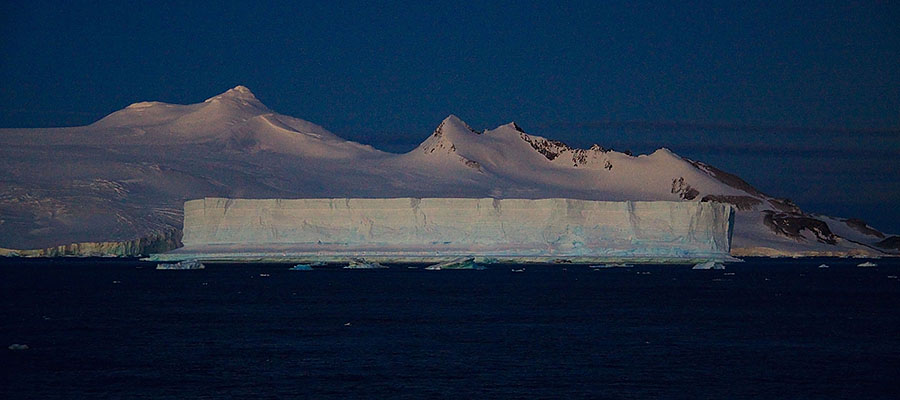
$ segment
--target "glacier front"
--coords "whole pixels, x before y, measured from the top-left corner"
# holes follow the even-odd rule
[[[187,201],[184,206],[184,247],[167,253],[154,255],[154,260],[178,260],[182,259],[264,261],[345,261],[355,256],[386,262],[434,262],[462,257],[472,257],[510,262],[549,262],[560,259],[575,262],[590,262],[618,260],[664,263],[727,259],[730,250],[734,211],[731,205],[708,202],[613,202],[570,199],[415,198],[253,199],[205,198]]]

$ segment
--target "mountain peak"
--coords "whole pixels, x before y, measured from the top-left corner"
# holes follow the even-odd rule
[[[255,98],[255,96],[250,90],[250,89],[242,85],[238,85],[233,88],[228,90],[222,94],[223,96],[242,97],[248,97]]]
[[[458,117],[452,114],[451,114],[445,118],[438,127],[435,132],[439,137],[445,131],[449,129],[457,131],[470,132],[476,134],[480,134],[473,129],[465,122]]]
[[[441,125],[457,125],[468,126],[467,124],[454,114],[449,114],[443,121],[442,119]]]
[[[261,104],[252,92],[247,87],[242,85],[238,85],[228,90],[223,93],[205,100],[205,102],[211,102],[215,100],[227,99],[231,99],[246,102],[253,102]]]
[[[509,128],[521,133],[525,133],[525,132],[517,123],[513,121],[503,125],[497,128]]]
[[[651,156],[665,157],[670,158],[675,158],[680,159],[681,157],[677,155],[669,149],[665,147],[660,147],[651,154]]]

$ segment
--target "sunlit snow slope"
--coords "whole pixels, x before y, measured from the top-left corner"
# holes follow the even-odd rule
[[[155,102],[136,103],[85,127],[0,130],[0,244],[1,252],[28,255],[85,254],[131,255],[164,250],[179,245],[183,201],[206,197],[242,198],[385,197],[570,198],[594,200],[665,200],[726,202],[737,206],[732,255],[882,254],[888,250],[875,245],[890,238],[861,221],[807,214],[787,200],[769,197],[739,178],[702,163],[682,158],[664,148],[647,155],[631,156],[595,145],[589,149],[573,149],[562,143],[526,133],[515,122],[479,133],[454,116],[448,116],[422,144],[407,154],[392,154],[341,138],[315,124],[271,111],[242,85],[199,104],[178,105]]]

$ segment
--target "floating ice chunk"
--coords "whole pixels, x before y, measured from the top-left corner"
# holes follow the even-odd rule
[[[307,264],[297,264],[289,269],[289,270],[296,271],[312,271],[313,269],[311,265]]]
[[[389,267],[387,267],[377,262],[369,262],[363,259],[354,259],[346,266],[342,268],[347,269],[385,269]]]
[[[443,263],[435,264],[425,268],[427,270],[484,270],[485,267],[475,263],[474,258],[460,258],[452,260]]]
[[[826,264],[821,264],[817,267],[820,269],[825,269],[830,268],[830,266]]]
[[[593,265],[589,266],[589,268],[596,269],[619,268],[632,268],[635,266],[631,264],[613,263],[609,263],[611,264],[605,264]]]
[[[699,263],[693,266],[692,269],[697,270],[724,270],[725,266],[721,263],[713,261],[706,261],[708,262]]]
[[[857,265],[857,267],[876,267],[877,265],[877,264],[873,262],[867,261],[868,262],[864,262]]]
[[[7,348],[10,350],[16,351],[23,350],[28,350],[29,348],[30,347],[26,344],[12,344]]]
[[[157,265],[156,270],[194,270],[205,269],[205,267],[200,261],[194,260],[185,260],[173,264],[169,263],[161,263]]]

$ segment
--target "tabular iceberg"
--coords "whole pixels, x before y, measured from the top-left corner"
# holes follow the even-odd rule
[[[613,202],[570,199],[417,198],[262,199],[258,200],[242,199],[206,198],[185,202],[183,248],[153,257],[158,260],[193,258],[207,260],[345,260],[355,257],[391,262],[431,262],[463,257],[487,258],[511,262],[546,262],[560,258],[579,262],[626,260],[649,262],[687,262],[727,259],[731,244],[734,208],[727,204],[704,202]]]

